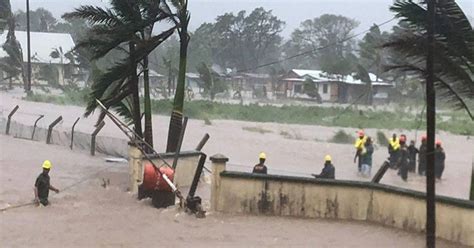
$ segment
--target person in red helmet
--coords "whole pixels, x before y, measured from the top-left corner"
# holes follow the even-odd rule
[[[442,174],[445,168],[445,162],[446,156],[444,150],[441,145],[441,141],[437,140],[435,144],[435,175],[437,179],[441,179]]]
[[[421,144],[418,150],[419,150],[419,157],[418,174],[421,176],[425,176],[426,170],[426,163],[427,145],[427,136],[425,135],[424,134],[421,138]]]
[[[358,138],[356,140],[354,145],[356,149],[356,152],[354,158],[354,162],[355,164],[358,157],[358,171],[360,174],[362,170],[361,165],[362,167],[362,161],[361,154],[365,146],[367,139],[363,130],[360,130],[356,133],[358,134]]]
[[[406,144],[406,137],[405,135],[401,135],[399,139],[400,147],[400,153],[398,159],[397,166],[399,169],[399,174],[404,181],[407,181],[408,176],[409,164],[409,153],[408,148]]]

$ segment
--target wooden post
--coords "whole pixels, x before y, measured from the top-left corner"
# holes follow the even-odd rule
[[[105,123],[103,120],[96,128],[92,134],[91,135],[91,151],[90,151],[92,156],[96,155],[95,154],[96,144],[96,137],[97,135],[100,131],[105,125]]]
[[[207,142],[209,140],[210,136],[207,132],[197,146],[195,150],[200,151],[201,151],[204,146]]]
[[[46,144],[50,144],[51,142],[52,129],[53,129],[55,125],[56,125],[62,120],[62,116],[59,116],[58,118],[49,125],[48,130],[46,142]]]
[[[470,198],[468,198],[472,201],[474,201],[474,161],[473,159],[472,166],[471,181],[470,194]]]
[[[11,120],[12,117],[19,108],[19,107],[20,106],[16,105],[13,110],[12,110],[8,116],[6,127],[6,135],[9,135],[10,128],[10,124]]]
[[[226,167],[226,163],[230,160],[228,158],[221,154],[218,154],[211,156],[210,159],[212,163],[212,170],[211,191],[211,209],[214,211],[218,210],[218,200],[221,183],[220,173],[224,171]]]
[[[70,148],[72,151],[73,147],[74,133],[75,126],[79,120],[80,118],[79,116],[74,123],[72,127],[71,134],[71,139]]]

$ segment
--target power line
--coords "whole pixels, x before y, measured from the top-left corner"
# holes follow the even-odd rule
[[[271,62],[259,65],[255,67],[238,70],[237,73],[245,72],[250,71],[264,67],[266,67],[272,65],[281,63],[285,61],[293,59],[299,57],[311,54],[317,51],[319,51],[336,45],[347,41],[366,33],[370,31],[372,29],[370,28],[354,35],[348,37],[342,40],[323,46],[319,47],[300,53],[281,59]],[[378,26],[382,26],[389,23],[397,18],[394,17],[389,20],[386,21],[379,24],[375,24]]]

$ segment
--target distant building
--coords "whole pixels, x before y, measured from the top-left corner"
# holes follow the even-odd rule
[[[75,46],[74,42],[70,34],[64,33],[30,32],[31,48],[32,79],[32,83],[35,84],[35,80],[41,79],[39,74],[41,66],[48,65],[52,65],[58,72],[59,77],[57,84],[64,84],[64,79],[75,73],[74,70],[69,72],[70,75],[65,75],[65,65],[71,64],[71,61],[64,55],[72,50]],[[23,31],[15,31],[15,35],[21,46],[23,53],[23,62],[27,63],[28,59],[27,46],[27,33]],[[0,36],[0,47],[6,41],[7,33],[9,32],[3,32]],[[54,58],[49,55],[56,50],[59,52],[59,58]],[[0,58],[8,56],[4,50],[0,48]]]
[[[240,73],[235,75],[234,75],[227,79],[227,80],[231,82],[231,86],[234,91],[240,91],[243,96],[251,98],[256,97],[265,97],[271,87],[271,79],[270,75],[266,74],[248,73]]]
[[[305,97],[304,88],[305,81],[309,79],[314,83],[323,102],[329,102],[346,103],[351,102],[360,97],[366,90],[367,84],[358,79],[355,79],[354,74],[345,76],[339,75],[331,75],[319,70],[308,70],[292,69],[279,81],[276,92],[277,96],[294,98]],[[393,85],[378,79],[373,73],[368,73],[372,82],[372,89],[374,100],[382,102],[388,101],[388,95]]]

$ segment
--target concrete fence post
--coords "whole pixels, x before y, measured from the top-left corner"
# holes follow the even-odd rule
[[[474,161],[473,159],[472,166],[471,181],[470,194],[470,198],[468,198],[472,201],[474,201]]]
[[[128,152],[129,160],[129,191],[132,193],[138,193],[138,186],[142,181],[142,170],[142,157],[143,157],[142,153],[134,144],[130,143],[129,144],[129,148]]]
[[[92,156],[95,156],[96,144],[96,137],[97,135],[100,131],[105,125],[105,123],[103,120],[96,128],[92,134],[91,135],[91,150],[90,152]]]
[[[62,116],[60,116],[49,125],[48,130],[46,142],[46,144],[51,144],[51,141],[52,131],[55,125],[56,125],[62,120]]]
[[[32,141],[34,138],[34,136],[38,121],[44,117],[44,115],[40,115],[36,120],[34,124],[32,132],[31,139]]]
[[[212,170],[211,191],[211,211],[215,211],[219,208],[217,208],[219,199],[219,194],[221,182],[220,173],[226,170],[226,164],[229,160],[227,157],[221,154],[217,154],[212,156],[211,155],[210,159],[212,163]]]
[[[80,117],[78,117],[74,123],[71,130],[71,138],[70,147],[71,151],[73,149],[74,137],[74,133],[75,127],[77,123],[80,119]]]
[[[10,127],[11,119],[12,117],[19,108],[19,107],[20,106],[16,105],[13,110],[9,113],[6,126],[6,135],[9,135]]]

